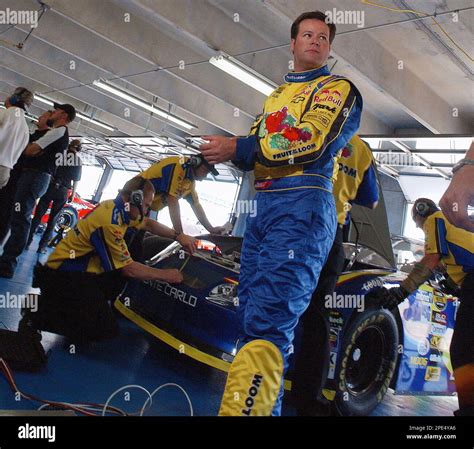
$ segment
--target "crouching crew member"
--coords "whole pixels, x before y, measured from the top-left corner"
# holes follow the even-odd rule
[[[450,348],[450,355],[453,368],[460,409],[455,414],[470,416],[474,416],[474,270],[474,233],[452,225],[431,199],[420,198],[415,201],[412,211],[412,217],[418,227],[422,228],[425,234],[425,255],[421,261],[416,264],[408,276],[399,286],[389,290],[385,288],[381,290],[381,303],[388,308],[394,308],[432,276],[432,270],[437,267],[440,263],[444,265],[449,278],[461,288],[458,295],[460,305],[457,312],[455,326]]]
[[[104,201],[76,226],[58,245],[48,259],[45,266],[38,264],[35,268],[33,286],[41,289],[38,311],[34,313],[29,310],[20,323],[20,332],[31,332],[36,335],[37,330],[45,330],[63,335],[79,341],[96,340],[113,337],[117,332],[117,325],[109,303],[114,300],[123,287],[125,278],[133,278],[141,280],[158,280],[177,284],[183,280],[181,273],[174,269],[163,270],[150,267],[134,261],[131,257],[124,237],[127,230],[131,228],[144,229],[154,234],[178,240],[188,251],[194,251],[195,245],[193,238],[182,235],[178,236],[177,232],[146,217],[154,196],[153,184],[143,178],[137,177],[127,182],[115,200]]]

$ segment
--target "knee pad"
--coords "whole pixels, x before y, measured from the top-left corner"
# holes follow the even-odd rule
[[[270,416],[280,391],[283,379],[284,362],[281,351],[271,342],[259,339],[251,341],[241,348],[230,367],[224,392],[218,416]]]

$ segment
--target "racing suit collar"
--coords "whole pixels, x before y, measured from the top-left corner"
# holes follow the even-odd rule
[[[121,217],[123,223],[128,225],[130,223],[131,219],[125,207],[125,204],[121,195],[120,193],[114,200],[115,205],[117,210]]]
[[[290,72],[284,77],[285,81],[289,83],[302,82],[306,82],[311,81],[319,77],[324,76],[330,75],[330,72],[326,64],[325,66],[316,69],[300,72]]]

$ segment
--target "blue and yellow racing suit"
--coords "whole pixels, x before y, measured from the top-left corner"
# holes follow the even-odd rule
[[[289,73],[285,78],[286,83],[278,87],[266,100],[263,112],[253,124],[249,136],[237,139],[237,156],[234,163],[243,170],[255,169],[256,215],[248,216],[242,249],[237,308],[240,325],[239,351],[230,369],[220,411],[220,415],[251,415],[280,414],[282,393],[282,378],[288,365],[288,357],[291,353],[295,326],[308,305],[335,236],[336,214],[332,192],[332,176],[338,151],[343,148],[359,127],[363,100],[356,87],[348,79],[330,75],[329,69],[325,66],[311,71]]]
[[[455,226],[449,222],[441,211],[437,211],[426,218],[423,227],[425,234],[425,254],[439,254],[449,277],[460,286],[460,292],[458,296],[460,301],[456,316],[456,321],[450,347],[450,356],[455,373],[457,389],[462,381],[461,377],[465,378],[467,383],[473,386],[474,372],[474,247],[474,233]],[[462,367],[463,374],[459,371]]]
[[[195,189],[195,182],[192,167],[182,168],[188,158],[184,158],[179,156],[174,156],[165,158],[149,167],[149,168],[138,175],[152,182],[155,189],[155,195],[150,209],[158,211],[167,206],[167,196],[169,195],[178,199],[183,198],[187,200],[191,206],[199,204],[199,199]]]

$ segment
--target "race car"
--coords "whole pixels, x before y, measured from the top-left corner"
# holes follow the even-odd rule
[[[449,357],[449,348],[454,325],[457,298],[443,288],[438,276],[423,285],[394,310],[382,309],[369,295],[382,286],[389,288],[398,285],[407,275],[397,270],[393,255],[383,199],[375,211],[353,207],[353,225],[345,244],[346,263],[344,271],[339,278],[328,316],[330,354],[329,369],[323,392],[326,398],[332,401],[334,412],[341,415],[368,415],[381,402],[389,387],[399,394],[453,395],[455,391],[453,372]],[[223,371],[227,371],[236,353],[238,330],[236,308],[242,238],[234,236],[220,236],[200,235],[201,248],[193,255],[186,253],[177,242],[171,243],[154,236],[145,239],[144,246],[149,265],[158,268],[177,268],[183,273],[184,281],[177,285],[154,281],[130,281],[115,303],[115,307],[126,317],[151,334],[186,355]],[[291,389],[291,361],[284,388]],[[295,338],[295,352],[298,348],[300,331],[297,327]]]
[[[60,227],[74,227],[80,219],[84,218],[88,213],[97,206],[93,203],[83,199],[76,193],[71,203],[66,203],[58,215],[56,222],[56,232]],[[41,221],[42,224],[46,225],[49,219],[50,208],[42,218]],[[68,193],[68,197],[71,195],[71,189]]]

